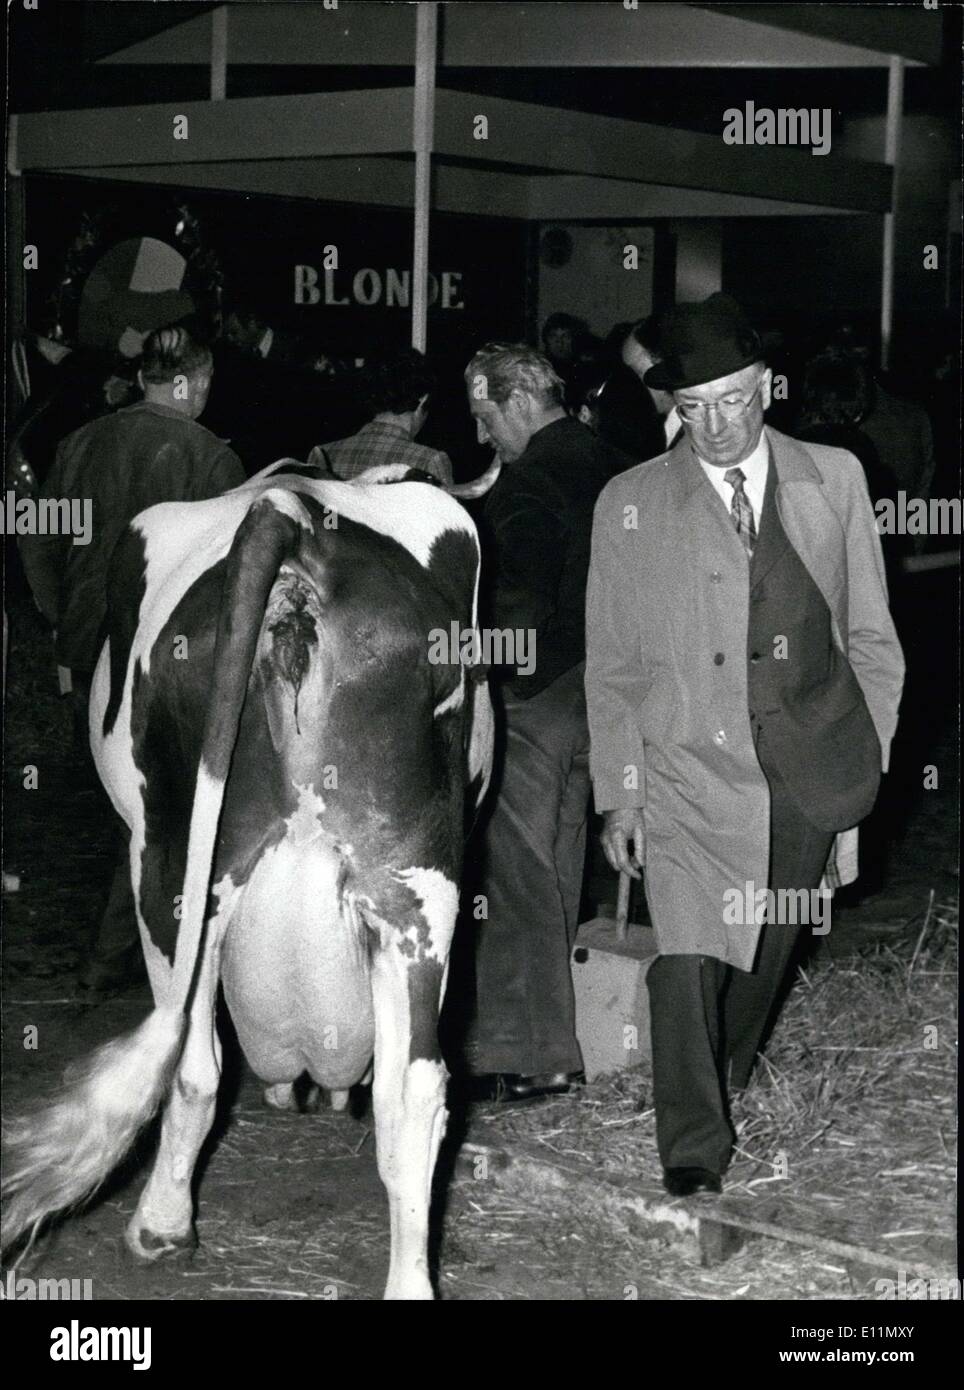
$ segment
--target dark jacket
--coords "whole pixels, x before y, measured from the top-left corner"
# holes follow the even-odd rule
[[[536,431],[521,457],[505,465],[485,504],[483,528],[484,545],[483,574],[488,569],[487,602],[484,606],[484,621],[499,629],[536,631],[535,668],[529,675],[508,674],[508,684],[520,698],[531,698],[585,658],[585,602],[594,505],[604,485],[631,462],[577,421],[566,416]]]
[[[794,436],[802,441],[824,444],[845,450],[857,457],[864,471],[871,500],[875,503],[882,498],[893,497],[896,492],[896,484],[893,476],[881,463],[878,451],[868,435],[857,425],[827,424],[814,424],[796,429]]]
[[[106,609],[106,580],[110,558],[121,532],[138,513],[159,502],[202,500],[244,483],[244,471],[235,453],[206,428],[168,406],[143,402],[95,420],[63,439],[43,489],[42,497],[87,500],[91,502],[91,532],[89,544],[75,544],[70,536],[20,536],[20,547],[25,570],[39,608],[57,630],[56,656],[60,664],[79,672],[91,672],[96,663]]]
[[[893,482],[887,495],[893,495],[894,490],[905,489],[910,497],[928,498],[935,467],[933,432],[927,413],[920,405],[891,395],[876,382],[874,402],[870,411],[861,422],[860,428],[875,446],[882,466],[892,475]]]

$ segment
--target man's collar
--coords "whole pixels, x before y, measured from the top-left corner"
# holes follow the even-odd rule
[[[182,420],[193,419],[189,415],[176,407],[160,402],[143,399],[121,410],[116,414],[125,414],[132,411],[148,410],[163,416],[177,418]]]
[[[760,443],[767,441],[779,484],[796,482],[823,483],[822,475],[807,450],[800,442],[765,424]],[[663,463],[670,469],[679,504],[687,501],[691,495],[705,484],[707,480],[686,435],[664,456]]]
[[[762,481],[765,476],[770,455],[770,449],[765,428],[764,428],[756,445],[749,455],[737,465],[743,472],[748,481],[755,481],[757,476]],[[721,468],[696,455],[704,470],[712,469],[722,477],[729,468]]]
[[[375,417],[362,427],[365,429],[376,429],[380,431],[388,432],[406,439],[410,439],[411,437],[408,431],[401,425],[394,420],[388,420],[383,418]]]
[[[542,425],[530,435],[526,448],[530,448],[534,442],[538,440],[549,430],[553,429],[561,424],[574,425],[580,424],[569,415],[564,412],[562,415]],[[578,428],[585,428],[583,425]]]

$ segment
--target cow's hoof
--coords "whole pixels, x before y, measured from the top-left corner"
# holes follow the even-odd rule
[[[332,1090],[330,1093],[330,1105],[333,1112],[343,1112],[348,1109],[350,1094],[350,1090]]]
[[[128,1253],[137,1264],[153,1264],[161,1260],[186,1260],[192,1258],[198,1246],[198,1240],[193,1225],[186,1233],[176,1234],[166,1234],[154,1232],[143,1226],[130,1226],[125,1233],[125,1246]]]
[[[280,1083],[265,1087],[263,1094],[264,1105],[274,1109],[284,1111],[296,1111],[298,1107],[295,1097],[293,1083]]]

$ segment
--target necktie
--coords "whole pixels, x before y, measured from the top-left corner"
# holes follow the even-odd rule
[[[734,489],[730,509],[736,528],[749,558],[752,558],[754,548],[757,538],[756,525],[752,508],[744,489],[745,475],[739,467],[727,469],[723,479]]]

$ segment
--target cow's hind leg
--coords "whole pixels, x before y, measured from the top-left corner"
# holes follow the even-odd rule
[[[221,1065],[221,1047],[215,1024],[215,999],[218,975],[219,943],[212,923],[208,927],[212,940],[205,947],[185,1043],[173,1080],[163,1115],[159,1147],[153,1169],[125,1235],[127,1247],[138,1260],[148,1262],[194,1250],[196,1243],[193,1224],[192,1180],[197,1156],[213,1122]]]
[[[432,1179],[446,1120],[445,1097],[446,1072],[439,1049],[437,1028],[448,952],[454,921],[454,910],[441,931],[439,922],[433,923],[430,952],[420,950],[408,955],[402,948],[409,943],[384,931],[372,961],[372,984],[376,1031],[373,1094],[379,1171],[389,1197],[391,1229],[391,1262],[384,1298],[395,1300],[425,1300],[434,1297],[428,1270],[428,1226]]]

